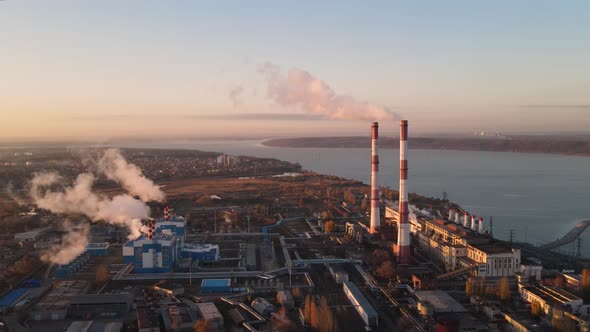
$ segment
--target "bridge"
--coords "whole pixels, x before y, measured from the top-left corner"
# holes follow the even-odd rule
[[[579,222],[564,236],[554,241],[541,246],[540,245],[540,249],[549,250],[557,248],[563,246],[572,242],[576,240],[590,225],[590,219],[586,219]]]

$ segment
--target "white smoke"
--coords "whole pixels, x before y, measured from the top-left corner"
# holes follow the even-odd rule
[[[158,186],[144,176],[141,169],[137,166],[133,164],[129,164],[121,154],[118,149],[107,149],[97,162],[98,171],[105,175],[109,179],[118,183],[127,191],[131,194],[140,197],[142,201],[146,202],[151,201],[156,201],[160,202],[165,199],[165,195]]]
[[[293,68],[289,70],[286,76],[282,75],[279,67],[269,63],[267,63],[259,67],[259,72],[265,76],[267,83],[267,97],[282,106],[296,106],[301,108],[304,112],[323,116],[329,119],[368,120],[373,121],[392,120],[397,117],[394,113],[384,107],[371,104],[365,101],[359,101],[348,95],[337,94],[328,84],[321,80],[316,78],[306,71],[297,68]]]
[[[63,179],[59,174],[54,172],[36,173],[30,183],[29,195],[37,207],[49,210],[56,214],[75,215],[85,215],[94,222],[102,221],[115,225],[126,227],[129,231],[129,239],[136,239],[142,234],[142,225],[141,220],[149,217],[150,209],[144,202],[155,200],[160,201],[165,200],[165,194],[150,180],[144,177],[140,168],[135,165],[127,163],[118,150],[109,148],[96,162],[98,172],[121,185],[129,194],[122,194],[111,197],[94,192],[92,188],[96,179],[94,174],[90,173],[79,174],[72,185],[63,187],[61,183]],[[84,251],[88,242],[88,230],[72,230],[63,237],[61,245],[46,252],[45,259],[58,264],[66,264]],[[139,196],[141,200],[135,198],[131,195]]]
[[[39,208],[47,209],[55,213],[71,215],[82,214],[88,217],[93,221],[105,221],[112,224],[127,227],[130,232],[129,239],[135,239],[141,235],[141,219],[149,218],[149,207],[144,203],[128,194],[118,195],[112,198],[95,193],[91,190],[95,180],[94,174],[86,173],[79,174],[73,185],[65,188],[61,191],[53,191],[49,188],[59,182],[62,178],[56,173],[41,173],[35,175],[31,182],[30,196]]]
[[[89,224],[82,224],[77,227],[66,221],[62,226],[69,231],[65,234],[64,234],[59,245],[53,247],[44,252],[41,256],[42,260],[56,264],[63,265],[69,263],[85,251],[89,241],[88,239],[90,230]]]
[[[229,95],[229,97],[232,102],[234,108],[237,108],[241,101],[241,96],[244,90],[242,86],[238,85],[234,85],[230,90]]]

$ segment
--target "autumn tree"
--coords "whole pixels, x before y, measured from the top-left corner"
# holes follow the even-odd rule
[[[108,273],[108,269],[107,265],[103,263],[104,264],[99,264],[96,269],[96,272],[95,279],[98,284],[104,284],[108,279],[109,278]]]
[[[375,272],[376,276],[386,279],[390,281],[394,274],[394,269],[393,264],[391,260],[387,260],[383,262],[382,262],[380,266],[377,268]]]
[[[542,312],[542,308],[540,302],[535,300],[531,302],[531,315],[536,318],[539,318]]]
[[[324,226],[326,234],[327,233],[331,233],[335,231],[336,227],[336,225],[334,221],[330,220],[326,222]]]
[[[321,317],[321,321],[319,323],[319,332],[332,332],[334,329],[334,318],[331,310],[328,305],[326,297],[322,297],[321,300],[319,310],[319,317]]]
[[[361,207],[360,205],[361,211],[366,211],[368,207],[368,201],[366,197],[364,197],[361,201]]]
[[[472,296],[481,296],[486,295],[486,289],[483,278],[469,277],[467,281],[466,282],[466,287],[465,291],[467,296],[471,297]]]
[[[310,319],[310,323],[312,328],[318,330],[320,326],[320,320],[319,311],[317,306],[314,300],[312,298],[310,309],[310,315],[311,315]]]
[[[559,275],[555,277],[553,281],[554,286],[559,288],[563,288],[564,284],[564,279],[562,275]]]
[[[356,199],[355,195],[354,194],[351,189],[347,189],[344,193],[344,201],[351,203],[355,203]]]
[[[311,295],[308,294],[305,299],[304,310],[304,320],[306,323],[310,323],[311,319],[311,306],[312,300]]]
[[[555,306],[552,310],[551,325],[556,331],[561,332],[575,332],[576,330],[577,323],[571,318],[562,310],[556,307]]]
[[[500,300],[505,301],[509,301],[511,296],[510,291],[510,287],[509,282],[507,277],[502,277],[498,282],[497,291],[497,295]]]
[[[204,319],[199,319],[201,320],[196,321],[193,326],[195,332],[211,332],[211,327],[209,321]]]
[[[390,255],[389,254],[386,250],[380,249],[375,249],[369,258],[369,263],[370,263],[375,267],[379,266],[385,261],[390,259]]]
[[[582,295],[584,302],[586,302],[590,301],[590,270],[586,269],[583,269],[581,273],[580,287],[581,289]]]

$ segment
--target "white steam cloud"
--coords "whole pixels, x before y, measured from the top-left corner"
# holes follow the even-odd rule
[[[329,119],[362,120],[377,121],[397,119],[395,114],[384,107],[371,104],[365,101],[359,101],[348,95],[337,94],[327,83],[315,77],[308,72],[297,68],[290,69],[285,77],[278,66],[267,63],[259,67],[259,72],[265,76],[267,84],[267,97],[282,106],[294,106],[299,107],[305,112],[325,117]]]
[[[129,238],[138,238],[141,234],[141,219],[149,218],[149,207],[141,201],[128,194],[118,195],[112,198],[100,195],[91,190],[95,180],[94,175],[87,173],[79,174],[73,185],[61,191],[53,191],[47,188],[58,183],[62,178],[56,173],[43,173],[35,175],[31,182],[30,196],[39,208],[46,209],[59,214],[75,215],[82,214],[88,217],[93,221],[105,221],[112,224],[127,227],[130,232]]]
[[[239,85],[235,85],[230,89],[229,93],[229,97],[232,103],[234,108],[237,108],[241,101],[240,98],[243,92],[243,87]]]
[[[30,183],[30,196],[37,207],[49,210],[54,213],[70,215],[85,215],[94,222],[103,221],[115,225],[126,227],[130,231],[129,238],[134,239],[140,236],[142,227],[141,219],[148,219],[150,210],[145,201],[161,201],[165,199],[165,194],[150,180],[144,177],[139,166],[128,164],[117,149],[109,149],[97,160],[98,171],[119,184],[130,193],[110,197],[94,192],[92,188],[96,177],[90,173],[79,174],[72,185],[58,190],[53,189],[59,185],[63,178],[58,174],[54,172],[35,174]],[[88,242],[88,231],[72,231],[65,235],[60,246],[48,251],[44,259],[60,264],[66,264],[84,251]],[[141,198],[141,200],[134,198],[131,194]]]
[[[76,228],[75,226],[68,222],[64,222],[64,229],[68,229],[67,233],[63,235],[60,244],[45,251],[41,256],[42,260],[62,265],[69,263],[85,251],[89,241],[88,238],[90,228],[88,224],[82,224]]]
[[[142,201],[163,201],[165,197],[164,193],[160,190],[159,186],[155,185],[152,181],[144,177],[140,168],[133,164],[129,164],[121,154],[118,149],[107,149],[97,163],[98,170],[108,178],[118,183],[131,194],[140,197]]]

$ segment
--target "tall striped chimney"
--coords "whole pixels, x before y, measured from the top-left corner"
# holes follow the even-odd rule
[[[475,232],[477,232],[478,228],[477,223],[477,217],[474,215],[472,215],[471,218],[471,230]]]
[[[379,190],[378,187],[378,178],[379,164],[377,140],[378,140],[378,122],[373,122],[371,126],[371,140],[372,144],[371,161],[371,200],[370,223],[370,233],[373,234],[377,233],[379,231],[380,223]]]
[[[399,194],[399,210],[400,218],[398,232],[398,264],[409,264],[411,259],[410,244],[409,206],[408,205],[408,194],[406,186],[408,175],[408,165],[406,153],[407,151],[408,123],[406,119],[400,122],[400,171]]]

